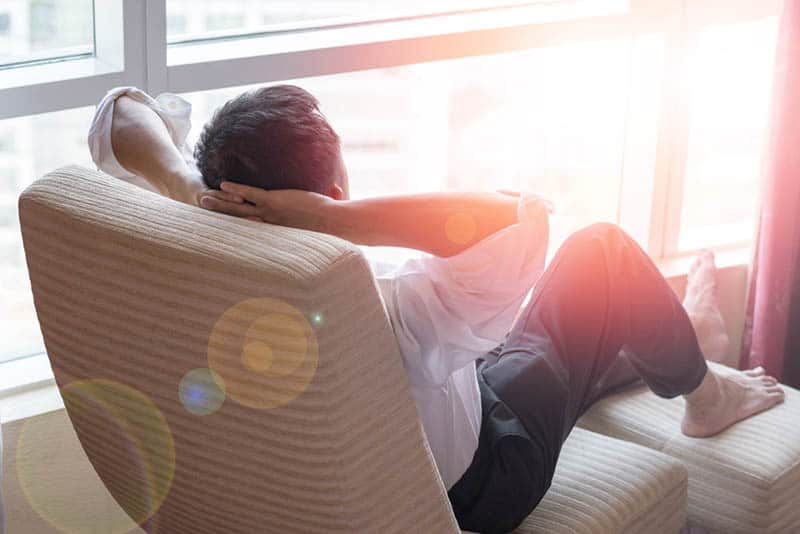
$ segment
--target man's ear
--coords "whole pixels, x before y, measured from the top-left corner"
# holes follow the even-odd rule
[[[344,192],[342,188],[337,184],[333,184],[329,192],[328,196],[338,201],[344,199]]]

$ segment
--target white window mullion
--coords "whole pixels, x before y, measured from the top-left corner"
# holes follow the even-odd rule
[[[651,256],[661,258],[675,251],[677,247],[683,192],[683,176],[686,166],[686,152],[688,143],[689,103],[685,65],[688,53],[692,46],[686,24],[686,11],[682,10],[674,14],[668,25],[667,47],[661,110],[655,168],[655,180],[652,195],[652,207],[647,251]]]
[[[678,251],[686,176],[689,146],[689,137],[691,116],[690,111],[691,89],[691,82],[689,70],[689,61],[696,49],[697,35],[696,29],[689,29],[683,33],[682,44],[682,62],[676,74],[676,92],[674,96],[672,145],[670,154],[668,182],[665,194],[666,209],[664,211],[665,220],[661,256],[666,257],[676,255]]]
[[[146,59],[143,44],[146,31],[145,8],[145,0],[125,0],[123,8],[124,50],[124,83],[128,85],[135,85],[143,87],[146,82]]]
[[[145,8],[145,37],[144,35],[147,80],[144,86],[146,91],[152,95],[156,95],[169,89],[167,64],[166,9],[166,0],[147,0]]]
[[[164,19],[166,11],[165,4],[166,0],[124,0],[125,62],[125,84],[136,86],[150,93],[156,94],[163,91],[166,86],[166,23]]]
[[[631,37],[630,82],[621,183],[618,210],[619,224],[624,228],[644,247],[648,243],[653,207],[657,199],[654,195],[656,158],[659,136],[660,109],[662,105],[662,86],[665,64],[665,40],[663,32],[637,33]]]

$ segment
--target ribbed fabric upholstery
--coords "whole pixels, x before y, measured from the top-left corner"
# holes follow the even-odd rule
[[[713,438],[695,439],[686,437],[679,432],[684,403],[681,397],[667,401],[658,398],[643,387],[618,394],[595,405],[580,421],[580,425],[591,430],[644,445],[668,454],[681,461],[689,471],[689,523],[715,533],[736,534],[775,534],[800,532],[800,413],[800,391],[786,387],[786,402],[772,409],[741,422]]]
[[[139,520],[158,508],[145,530],[168,533],[459,532],[423,435],[408,388],[400,356],[369,268],[357,249],[334,237],[240,220],[173,202],[93,171],[71,166],[50,174],[30,186],[20,198],[20,219],[36,307],[48,354],[67,409],[85,452],[108,489],[131,516]],[[209,346],[212,328],[230,307],[252,298],[267,298],[291,307],[306,317],[316,317],[306,348],[319,353],[310,385],[287,405],[250,407],[228,395],[219,410],[206,416],[189,413],[179,398],[179,384],[189,370],[209,367],[209,349],[223,352],[233,370],[223,373],[228,393],[260,384],[255,372],[241,363],[243,352],[228,330]]]
[[[515,532],[521,534],[615,534],[620,533],[677,534],[686,523],[686,469],[674,459],[646,448],[581,429],[575,428],[564,445],[551,488],[535,510]]]

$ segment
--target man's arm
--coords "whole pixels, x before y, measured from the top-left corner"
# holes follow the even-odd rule
[[[382,197],[338,202],[334,201],[333,207],[323,225],[332,233],[357,244],[380,246],[399,246],[420,250],[444,257],[454,255],[502,229],[517,222],[517,199],[497,193],[455,193],[442,192],[422,194]]]
[[[325,196],[297,190],[268,191],[225,181],[222,186],[223,191],[240,196],[248,202],[243,204],[232,203],[220,198],[215,191],[202,196],[201,206],[234,215],[261,219],[267,222],[331,234],[361,245],[398,246],[420,250],[444,257],[456,254],[494,233],[518,221],[517,212],[518,199],[502,193],[436,193],[338,201]]]
[[[172,141],[166,126],[162,120],[150,107],[128,96],[122,96],[115,101],[111,132],[111,142],[115,157],[126,170],[142,177],[164,195],[176,200],[195,205],[199,205],[199,198],[207,189],[200,175],[189,167]],[[229,195],[228,200],[237,201],[237,197]]]

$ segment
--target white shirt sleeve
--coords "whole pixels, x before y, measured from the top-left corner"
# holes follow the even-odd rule
[[[409,373],[409,378],[414,384],[435,387],[443,385],[451,374],[494,348],[504,339],[526,295],[543,272],[546,255],[549,229],[546,202],[536,197],[522,196],[518,205],[519,222],[500,231],[452,257],[428,257],[409,260],[379,283],[388,284],[385,294],[395,333]]]
[[[125,169],[118,161],[113,151],[111,140],[111,128],[115,103],[118,98],[125,95],[143,103],[155,111],[164,122],[173,142],[180,152],[187,164],[194,166],[193,156],[187,142],[187,137],[191,127],[191,104],[177,95],[166,93],[160,95],[154,99],[142,91],[134,87],[117,87],[109,91],[99,103],[92,121],[88,135],[88,144],[92,159],[99,169],[108,174],[137,184],[153,191],[151,186],[141,178]]]

